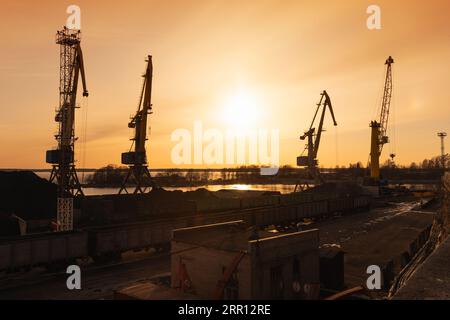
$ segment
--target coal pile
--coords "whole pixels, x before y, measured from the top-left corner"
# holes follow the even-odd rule
[[[56,200],[57,186],[49,182],[45,179],[39,177],[34,173],[30,171],[0,171],[0,215],[4,220],[14,214],[25,220],[31,220],[50,219],[56,217]]]
[[[19,235],[20,233],[20,228],[18,223],[17,220],[12,218],[8,215],[2,212],[0,212],[0,237],[12,236]]]
[[[339,197],[349,197],[358,196],[364,194],[364,192],[361,186],[355,183],[351,182],[339,182],[337,183],[325,183],[306,190],[305,189],[304,193],[322,193],[333,194]]]
[[[213,199],[217,199],[217,196],[212,192],[204,188],[200,188],[193,191],[186,191],[184,192],[180,190],[168,191],[161,188],[157,189],[153,189],[148,195],[157,199],[163,199],[167,201],[179,201],[177,200],[185,201],[194,200]]]

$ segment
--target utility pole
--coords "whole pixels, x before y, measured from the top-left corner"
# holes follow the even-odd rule
[[[443,169],[445,170],[446,166],[445,161],[445,154],[444,139],[447,135],[447,133],[445,132],[438,132],[438,136],[441,140],[441,161]]]

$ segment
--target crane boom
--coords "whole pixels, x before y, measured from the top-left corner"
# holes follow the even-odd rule
[[[316,159],[317,157],[318,151],[323,130],[323,126],[326,109],[327,108],[328,108],[331,114],[334,126],[337,126],[337,121],[336,123],[335,117],[330,98],[326,91],[324,90],[321,96],[320,102],[319,102],[317,106],[318,106],[316,113],[317,115],[317,112],[322,104],[322,102],[325,98],[325,100],[323,103],[323,107],[318,130],[314,145],[314,152],[313,154]],[[311,126],[312,128],[315,118],[315,117],[314,117]]]
[[[385,80],[384,91],[381,110],[380,115],[380,152],[381,152],[383,145],[389,141],[384,142],[386,136],[388,125],[389,113],[392,94],[392,66],[391,66],[394,62],[393,57],[389,56],[385,63],[387,66]]]
[[[145,153],[145,142],[147,139],[147,115],[151,113],[151,104],[152,82],[153,68],[152,61],[152,57],[148,56],[146,73],[143,75],[144,79],[137,112],[135,116],[131,120],[128,126],[131,128],[135,128],[135,134],[133,139],[135,142],[135,152]]]
[[[83,95],[84,97],[88,97],[89,94],[87,89],[85,73],[83,55],[80,44],[77,47],[77,52],[78,68],[79,68],[82,81],[83,91]]]
[[[388,143],[389,141],[387,134],[390,106],[391,102],[393,85],[392,84],[392,65],[394,62],[393,58],[389,56],[385,63],[386,67],[386,71],[382,104],[380,114],[380,122],[372,121],[370,125],[371,129],[371,151],[370,156],[371,178],[377,180],[380,178],[380,168],[379,159],[381,155],[384,144]]]

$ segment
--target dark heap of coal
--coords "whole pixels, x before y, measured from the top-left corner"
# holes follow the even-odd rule
[[[17,220],[7,216],[3,216],[1,212],[0,213],[0,237],[15,236],[20,234],[20,228],[18,223]]]
[[[0,215],[4,220],[14,214],[25,220],[50,219],[56,217],[56,196],[57,188],[55,184],[51,183],[45,179],[39,177],[34,173],[30,171],[0,171]]]
[[[325,183],[306,190],[305,193],[332,193],[340,197],[344,197],[357,196],[363,194],[364,192],[361,186],[355,183],[351,182],[338,182],[336,183]]]

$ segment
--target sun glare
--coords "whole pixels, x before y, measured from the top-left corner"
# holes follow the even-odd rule
[[[249,91],[244,91],[242,90],[230,96],[226,101],[224,106],[223,119],[227,126],[237,129],[247,129],[255,126],[257,123],[261,114],[260,115],[261,106],[260,102],[257,96],[253,93]]]

